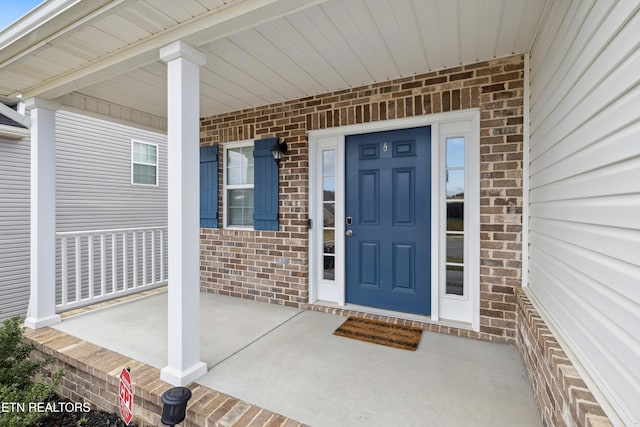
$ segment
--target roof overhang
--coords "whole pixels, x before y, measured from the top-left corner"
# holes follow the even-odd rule
[[[0,104],[0,114],[8,119],[9,124],[0,123],[0,138],[7,140],[19,140],[28,137],[30,133],[30,119],[7,106],[1,103]]]
[[[4,63],[9,60],[16,60],[28,54],[42,45],[53,35],[79,26],[89,15],[104,13],[103,5],[109,4],[111,0],[93,0],[89,2],[78,0],[50,0],[41,3],[29,12],[0,32],[0,63]]]
[[[207,56],[207,64],[201,68],[201,115],[209,115],[314,95],[525,52],[529,50],[550,0],[341,0],[188,0],[177,2],[166,0],[124,0],[83,2],[75,0],[52,0],[40,6],[0,34],[0,95],[15,99],[37,96],[86,110],[127,110],[129,115],[148,115],[154,124],[166,118],[166,65],[159,60],[159,49],[178,39],[202,50]]]

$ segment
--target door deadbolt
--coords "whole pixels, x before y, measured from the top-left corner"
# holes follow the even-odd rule
[[[345,220],[346,225],[352,225],[353,221],[353,218],[351,216],[347,216]]]

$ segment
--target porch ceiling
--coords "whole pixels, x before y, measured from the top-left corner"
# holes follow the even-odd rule
[[[201,69],[201,114],[205,116],[333,91],[529,51],[548,0],[232,0],[123,0],[110,2],[51,34],[39,34],[25,51],[23,37],[20,51],[2,41],[7,31],[0,35],[0,96],[36,96],[68,102],[64,95],[73,92],[166,118],[166,65],[159,61],[157,47],[179,38],[195,45],[207,54],[207,64]],[[54,18],[62,19],[71,9]]]

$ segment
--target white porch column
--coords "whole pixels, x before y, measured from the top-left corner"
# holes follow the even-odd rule
[[[57,104],[41,99],[31,98],[25,101],[26,108],[31,110],[31,149],[30,240],[30,298],[25,326],[35,329],[61,322],[61,317],[55,313],[55,231],[56,203],[55,130],[55,112]]]
[[[168,365],[161,370],[161,379],[176,386],[182,386],[207,373],[207,365],[200,360],[200,304],[199,218],[199,66],[204,65],[206,58],[204,54],[180,40],[160,49],[160,58],[167,63],[168,107]]]

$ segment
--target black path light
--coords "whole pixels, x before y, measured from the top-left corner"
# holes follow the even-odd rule
[[[186,417],[186,408],[188,400],[192,397],[192,393],[189,388],[183,387],[174,387],[164,392],[161,398],[164,405],[161,420],[162,424],[173,427],[177,424],[181,423]]]
[[[288,147],[288,146],[286,142],[279,142],[279,139],[276,139],[276,141],[271,151],[273,157],[276,162],[279,163],[282,158],[283,154],[287,153]]]

